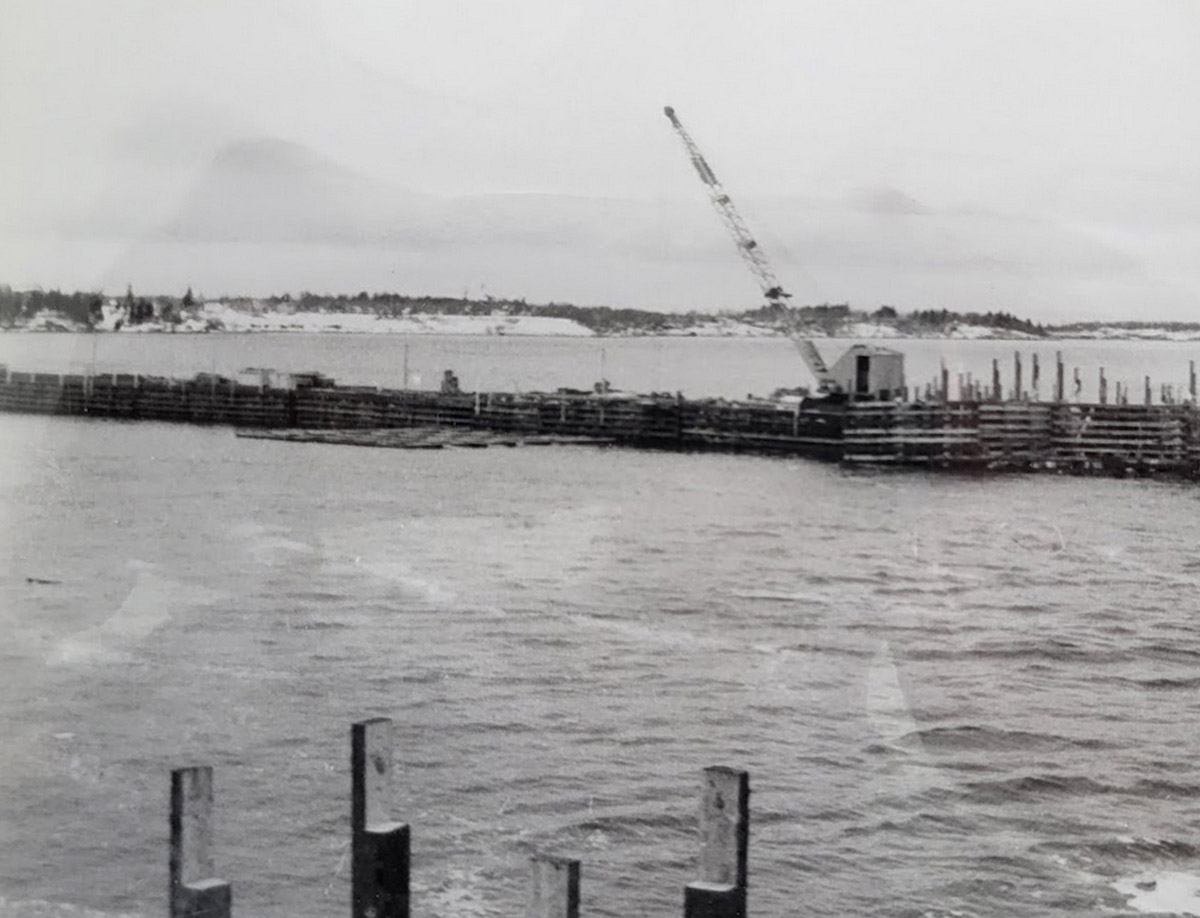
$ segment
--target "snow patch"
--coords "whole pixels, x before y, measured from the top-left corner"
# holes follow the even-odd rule
[[[254,313],[237,310],[223,302],[204,303],[200,316],[204,325],[215,330],[231,332],[311,332],[473,335],[560,336],[592,336],[592,330],[569,319],[552,317],[495,315],[483,316],[420,314],[392,317],[381,316],[371,313],[293,312],[289,313],[273,312]]]

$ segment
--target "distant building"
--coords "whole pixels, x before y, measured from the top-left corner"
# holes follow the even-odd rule
[[[318,372],[286,372],[268,368],[251,367],[241,370],[238,374],[237,381],[242,384],[256,386],[263,388],[288,389],[317,388],[326,388],[334,386],[334,380]]]

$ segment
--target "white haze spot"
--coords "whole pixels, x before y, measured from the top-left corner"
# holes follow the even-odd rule
[[[895,745],[905,738],[916,745],[917,753],[923,753],[918,736],[919,726],[912,713],[889,642],[883,640],[867,671],[865,705],[869,721],[881,740],[886,744]]]
[[[400,584],[433,601],[475,603],[493,600],[498,592],[517,584],[557,585],[577,582],[577,568],[586,562],[589,569],[596,569],[597,542],[612,531],[613,522],[600,506],[552,511],[519,518],[500,516],[440,516],[414,517],[342,530],[328,537],[326,544],[340,548],[341,562],[365,573]]]
[[[371,575],[397,584],[409,592],[415,593],[427,602],[436,603],[451,603],[456,599],[456,593],[441,584],[416,575],[410,565],[400,561],[384,559],[370,559],[365,561],[360,557],[355,557],[354,562],[356,567]]]
[[[232,528],[232,535],[245,542],[245,552],[248,557],[257,562],[267,564],[275,562],[282,556],[287,557],[297,554],[311,553],[316,550],[312,545],[286,537],[283,533],[287,531],[284,527],[262,525],[252,521],[244,521]]]
[[[1129,898],[1130,907],[1144,913],[1200,916],[1200,876],[1174,871],[1167,871],[1156,875],[1141,875],[1120,879],[1114,883],[1114,889]]]
[[[115,612],[101,623],[69,636],[52,648],[47,657],[47,664],[58,665],[98,661],[113,661],[126,658],[133,647],[163,625],[183,607],[211,603],[221,595],[214,591],[164,577],[154,572],[151,565],[140,562],[130,562],[138,573],[135,582],[128,595]]]

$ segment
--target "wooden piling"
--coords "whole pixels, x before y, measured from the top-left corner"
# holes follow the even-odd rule
[[[352,725],[352,918],[409,918],[410,833],[408,825],[391,821],[389,814],[392,770],[392,721],[385,718],[375,718]]]
[[[1107,381],[1104,368],[1100,366],[1099,371],[1099,404],[1103,405],[1107,404]]]
[[[1080,374],[1080,369],[1077,367],[1073,367],[1073,396],[1076,401],[1080,400],[1082,396],[1082,380]]]
[[[1014,352],[1014,385],[1013,396],[1014,400],[1018,401],[1022,400],[1022,365],[1020,351]]]
[[[1038,355],[1035,351],[1031,356],[1031,390],[1035,401],[1040,400],[1039,394],[1040,382],[1040,368]]]
[[[1056,351],[1056,372],[1055,401],[1061,403],[1064,399],[1064,372],[1065,368],[1063,363],[1061,351]]]
[[[1189,361],[1189,394],[1192,405],[1196,404],[1197,398],[1197,377],[1195,365],[1195,360]]]
[[[1148,375],[1144,377],[1144,404],[1149,407],[1152,403],[1152,390],[1150,377]]]
[[[719,766],[704,769],[703,773],[699,824],[701,844],[699,879],[687,885],[684,898],[684,918],[746,918],[748,837],[749,825],[749,780],[747,772]]]
[[[229,918],[231,911],[231,887],[228,882],[216,878],[213,859],[213,770],[209,765],[172,770],[171,776],[169,879],[169,908],[171,918]]]
[[[941,367],[940,382],[940,398],[943,403],[949,401],[949,371],[944,362]]]
[[[994,358],[992,364],[992,399],[998,402],[1002,400],[1003,395],[1002,391],[1000,372],[998,359]]]
[[[579,918],[580,860],[542,855],[537,855],[530,859],[531,877],[529,899],[526,912],[527,918]]]

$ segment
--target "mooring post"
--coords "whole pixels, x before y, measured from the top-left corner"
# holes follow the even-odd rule
[[[213,855],[213,771],[211,766],[199,766],[173,770],[171,775],[169,879],[170,918],[229,918],[231,911],[231,887],[228,882],[215,878]]]
[[[999,364],[998,358],[994,358],[992,370],[992,396],[994,401],[1002,401],[1002,391]]]
[[[699,825],[701,844],[699,879],[685,886],[684,918],[746,918],[749,814],[749,780],[747,771],[715,766],[703,770]]]
[[[1055,401],[1061,403],[1064,398],[1064,367],[1061,351],[1056,351],[1056,376]]]
[[[1033,400],[1037,401],[1041,399],[1039,397],[1040,377],[1040,370],[1038,354],[1035,351],[1031,356],[1031,388]]]
[[[949,371],[944,362],[941,366],[940,383],[940,396],[942,403],[949,402]]]
[[[1100,366],[1099,371],[1099,403],[1103,405],[1107,404],[1107,381],[1104,368]]]
[[[1013,399],[1019,401],[1022,399],[1022,368],[1020,351],[1014,352],[1014,386]]]
[[[1191,402],[1195,404],[1197,400],[1197,376],[1195,366],[1195,360],[1189,361],[1189,394]]]
[[[526,918],[579,918],[580,860],[541,855],[536,855],[530,859],[531,879]]]
[[[392,770],[392,721],[386,718],[377,718],[352,724],[352,918],[409,918],[410,834],[408,825],[391,821],[389,814]]]
[[[1144,404],[1149,407],[1152,403],[1152,390],[1150,377],[1148,375],[1144,377]]]

